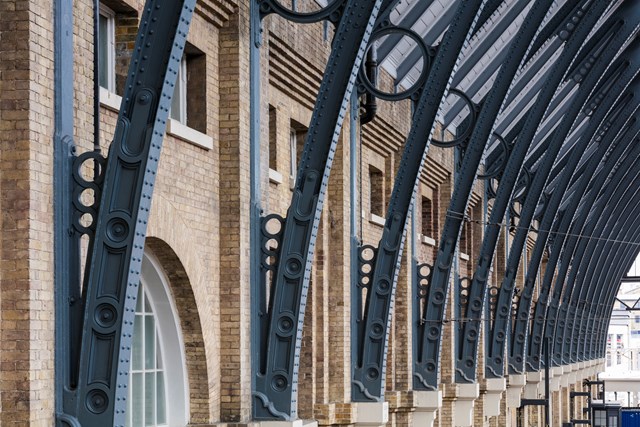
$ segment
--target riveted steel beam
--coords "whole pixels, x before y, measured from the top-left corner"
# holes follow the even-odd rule
[[[564,244],[561,263],[556,276],[554,287],[554,296],[547,313],[547,322],[545,334],[552,340],[553,364],[557,366],[563,363],[562,345],[563,341],[562,331],[567,325],[567,316],[570,306],[581,299],[581,290],[587,287],[580,282],[576,291],[575,273],[579,270],[574,264],[567,280],[567,273],[573,259],[577,265],[584,258],[590,258],[593,253],[583,253],[583,248],[587,246],[588,239],[579,239],[579,235],[592,235],[580,230],[580,226],[587,218],[587,208],[577,211],[574,223],[577,227],[572,226]],[[617,139],[616,146],[613,151],[617,149],[619,145],[625,145],[619,149],[623,152],[632,136],[640,130],[640,126],[636,126],[630,133],[626,131]],[[630,114],[638,104],[628,107],[612,125],[612,130],[615,132],[623,126],[630,116],[624,116],[624,113]],[[609,147],[601,142],[598,151],[591,160],[596,164],[604,158]],[[581,177],[581,181],[587,186],[590,176],[586,175]],[[575,200],[580,199],[575,195]],[[589,228],[585,226],[582,230]],[[636,85],[636,90],[640,87]]]
[[[587,328],[591,328],[589,335],[584,335],[582,345],[584,358],[588,360],[597,357],[596,336],[600,336],[602,332],[601,326],[607,323],[602,317],[613,304],[613,299],[619,283],[614,285],[615,278],[619,278],[624,273],[621,268],[620,260],[631,261],[635,251],[627,251],[629,245],[621,242],[632,242],[637,239],[640,220],[637,215],[633,215],[640,201],[637,188],[632,186],[626,188],[622,200],[626,203],[619,203],[611,213],[620,219],[612,230],[602,236],[610,240],[601,240],[595,251],[597,262],[602,267],[601,262],[608,262],[611,270],[607,269],[609,276],[602,280],[592,280],[589,284],[593,296],[600,298],[597,303],[592,302],[586,310],[581,320],[587,324]],[[592,334],[594,339],[589,338]]]
[[[258,363],[253,393],[254,401],[254,418],[290,420],[297,418],[297,391],[299,359],[307,295],[317,232],[335,149],[357,75],[371,34],[383,1],[347,0],[331,4],[312,17],[276,10],[280,3],[271,1],[262,2],[281,15],[298,22],[310,22],[320,19],[331,19],[338,22],[332,47],[316,101],[299,166],[291,203],[286,218],[281,220],[281,229],[273,236],[266,236],[279,239],[276,262],[271,285],[271,296],[267,305],[265,296],[259,316]],[[384,5],[389,6],[395,2],[387,1]],[[271,12],[267,6],[265,12]]]
[[[513,148],[501,179],[484,236],[468,297],[469,301],[465,315],[466,320],[460,327],[458,348],[456,350],[456,382],[472,382],[476,381],[477,352],[480,329],[488,278],[501,229],[501,224],[510,200],[530,143],[533,139],[547,109],[572,62],[592,29],[596,24],[608,6],[607,2],[597,0],[578,9],[575,16],[577,24],[571,27],[572,32],[561,33],[560,37],[567,39],[565,48],[545,79],[545,83],[528,115],[524,125]]]
[[[352,395],[354,401],[372,401],[381,400],[385,389],[384,385],[388,336],[395,290],[403,246],[408,214],[411,206],[421,167],[434,129],[438,107],[443,101],[449,86],[450,76],[459,59],[459,53],[464,45],[469,42],[472,27],[481,6],[481,0],[462,0],[448,29],[443,38],[423,90],[414,108],[414,119],[407,139],[387,211],[385,224],[372,267],[373,274],[365,306],[364,326],[356,347],[356,361],[353,368]]]
[[[508,330],[511,325],[511,318],[515,281],[523,251],[534,215],[552,167],[561,148],[580,113],[583,109],[598,82],[617,54],[618,47],[622,46],[635,29],[635,25],[626,31],[614,31],[613,21],[609,20],[603,27],[609,28],[615,36],[602,38],[601,43],[607,43],[610,47],[603,52],[598,45],[591,46],[591,56],[585,57],[582,62],[590,67],[583,67],[584,74],[579,73],[576,69],[576,76],[572,79],[581,81],[580,87],[568,110],[563,117],[561,122],[554,132],[531,183],[523,206],[520,212],[517,231],[510,247],[508,259],[503,280],[499,290],[492,324],[490,323],[488,350],[486,364],[487,376],[500,377],[504,375],[504,357],[507,340]],[[578,142],[578,146],[574,150],[582,151],[585,147]],[[589,138],[581,138],[581,142],[588,142]],[[574,154],[573,158],[579,158]]]
[[[610,199],[608,208],[610,211],[617,210],[600,216],[596,230],[599,240],[591,239],[586,247],[590,252],[584,254],[584,259],[578,258],[573,261],[577,264],[571,268],[580,271],[576,278],[568,279],[576,282],[576,286],[585,290],[573,303],[579,311],[575,324],[576,330],[585,331],[584,338],[591,344],[593,340],[588,340],[588,334],[595,332],[592,328],[589,332],[589,327],[594,328],[596,320],[592,317],[600,315],[604,312],[600,304],[605,304],[610,286],[603,286],[603,284],[610,285],[610,279],[617,275],[615,265],[620,261],[622,254],[617,254],[621,242],[632,238],[626,234],[635,228],[629,226],[629,222],[636,219],[634,215],[628,214],[635,209],[640,198],[637,188],[630,184],[634,181],[628,180],[629,186],[620,186],[617,190],[617,194]],[[582,347],[582,353],[590,355],[593,349],[590,344],[582,346],[578,343],[578,348]],[[634,170],[629,175],[636,178],[638,167],[636,162]],[[637,147],[638,143],[637,138],[633,138],[633,142]],[[601,265],[607,265],[611,268],[603,269]],[[639,154],[634,152],[636,161]],[[605,269],[608,274],[603,277]],[[615,254],[615,258],[610,257]]]
[[[178,0],[168,1],[148,0],[144,8],[125,87],[125,91],[107,164],[104,169],[104,182],[99,212],[94,218],[95,233],[83,291],[85,295],[83,326],[77,385],[72,392],[65,394],[65,414],[59,419],[63,426],[124,426],[128,394],[129,366],[135,309],[147,223],[159,157],[177,74],[196,0]]]
[[[539,225],[539,229],[535,244],[528,267],[523,289],[519,297],[518,306],[510,339],[509,364],[509,372],[514,373],[520,373],[524,371],[525,351],[529,326],[529,320],[534,290],[539,267],[549,243],[558,239],[563,239],[574,213],[567,214],[568,220],[563,220],[565,210],[559,210],[562,203],[566,197],[566,192],[572,182],[575,183],[578,179],[574,173],[581,156],[569,158],[558,180],[549,200],[545,204],[544,213]],[[582,135],[588,142],[598,129],[617,99],[619,94],[612,92],[605,92],[597,91],[597,95],[592,99],[598,99],[598,108],[590,119],[589,124]],[[626,60],[636,58],[633,53],[637,50],[631,49],[614,64],[606,79],[616,82],[621,79],[626,84],[637,72],[636,66],[629,67],[624,64]],[[549,286],[550,282],[543,281],[540,290],[539,303],[545,304],[550,292]],[[544,310],[541,304],[533,321],[539,331],[544,320]],[[555,269],[554,259],[552,259],[549,269]],[[624,65],[622,68],[622,75],[617,71],[620,65]],[[561,224],[567,228],[560,229]],[[540,343],[532,343],[538,345],[542,344],[539,338]]]
[[[577,183],[579,189],[570,200],[569,205],[566,209],[560,225],[551,245],[551,250],[541,288],[540,296],[536,305],[531,333],[529,339],[529,344],[527,360],[528,370],[539,370],[542,337],[545,336],[545,330],[549,331],[555,328],[558,306],[562,292],[562,281],[555,281],[555,285],[552,287],[556,267],[563,253],[572,253],[577,242],[572,237],[579,233],[586,218],[586,214],[582,211],[578,211],[579,219],[574,219],[580,200],[580,195],[586,190],[590,177],[579,179]],[[607,149],[618,134],[619,128],[612,126],[615,122],[618,126],[622,126],[635,109],[628,106],[622,109],[621,115],[619,109],[612,112],[609,117],[617,115],[615,121],[606,121],[603,127],[595,137],[601,143],[603,150]],[[601,158],[593,156],[590,162],[597,165]],[[565,264],[561,264],[559,269],[567,268]],[[553,294],[552,301],[549,301],[549,294]],[[565,278],[559,272],[559,277]]]

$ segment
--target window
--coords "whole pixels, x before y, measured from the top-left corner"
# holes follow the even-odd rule
[[[370,195],[370,210],[371,214],[376,215],[380,217],[384,216],[385,203],[384,198],[384,173],[370,164],[369,169]]]
[[[186,57],[183,57],[181,61],[173,96],[170,114],[171,118],[187,126],[187,62]]]
[[[273,170],[277,170],[277,152],[278,154],[277,145],[277,119],[276,108],[270,105],[269,106],[269,168]]]
[[[101,4],[99,14],[99,44],[98,48],[99,68],[99,85],[111,92],[115,92],[116,88],[115,67],[115,12],[107,7]]]
[[[433,206],[432,202],[429,198],[422,196],[422,234],[426,236],[434,237],[434,225]]]
[[[135,319],[130,372],[130,380],[126,425],[129,427],[186,425],[188,418],[188,392],[184,348],[176,313],[168,288],[167,280],[161,272],[158,262],[145,253],[142,270],[142,277],[138,295]]]
[[[292,190],[295,186],[295,182],[297,178],[297,170],[300,162],[305,140],[306,139],[307,129],[299,123],[292,120],[291,122],[290,137],[290,187]]]

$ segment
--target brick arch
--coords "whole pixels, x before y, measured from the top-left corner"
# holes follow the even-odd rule
[[[156,258],[160,262],[163,272],[168,279],[170,291],[178,314],[181,332],[183,338],[189,390],[189,418],[191,423],[199,423],[208,422],[210,417],[209,410],[209,395],[207,362],[204,338],[201,325],[198,305],[192,289],[191,282],[183,265],[176,253],[165,241],[156,237],[148,237],[146,241],[146,247]]]

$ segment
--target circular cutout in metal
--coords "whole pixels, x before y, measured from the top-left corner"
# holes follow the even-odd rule
[[[260,11],[263,16],[274,13],[290,21],[303,24],[308,23],[313,23],[325,20],[337,21],[339,18],[339,10],[343,2],[340,0],[333,0],[329,1],[327,6],[321,7],[318,2],[309,0],[297,0],[295,3],[295,9],[289,6],[284,6],[279,0],[262,0],[260,3]]]

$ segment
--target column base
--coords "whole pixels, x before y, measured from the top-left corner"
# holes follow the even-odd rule
[[[261,421],[253,423],[252,422],[252,426],[257,427],[318,427],[318,422],[314,420],[303,420],[297,419],[299,420],[287,421]]]
[[[539,393],[538,388],[543,379],[543,371],[536,371],[534,372],[527,372],[526,377],[526,384],[524,388],[524,398],[529,399],[535,399],[539,398]]]
[[[437,411],[442,407],[442,391],[414,391],[416,408],[413,417],[414,425],[418,426],[433,427]]]
[[[354,425],[357,427],[365,426],[372,427],[384,426],[389,420],[389,404],[386,402],[359,402],[355,404],[356,408],[356,419]]]
[[[484,405],[484,412],[485,416],[496,416],[500,415],[500,404],[503,392],[507,391],[506,378],[487,378],[485,385],[485,392],[483,401]]]
[[[506,391],[507,401],[507,408],[517,408],[521,406],[521,401],[523,390],[527,382],[525,374],[521,374],[517,375],[508,375],[508,386]]]
[[[474,402],[479,396],[480,388],[478,383],[473,383],[471,384],[457,384],[457,388],[454,405],[455,415],[455,427],[473,427],[473,416]]]

